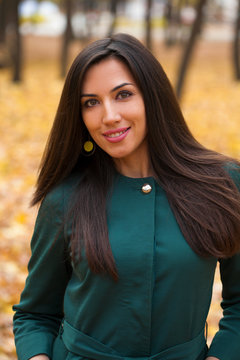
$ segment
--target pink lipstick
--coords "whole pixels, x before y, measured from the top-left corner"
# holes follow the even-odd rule
[[[122,141],[127,135],[129,133],[130,129],[130,127],[126,127],[124,128],[120,128],[107,131],[103,133],[103,136],[110,142],[114,143]]]

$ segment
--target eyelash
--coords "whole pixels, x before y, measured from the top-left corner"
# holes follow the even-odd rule
[[[132,95],[132,92],[131,92],[127,90],[123,90],[121,91],[117,94],[117,98],[119,95],[128,95],[122,99],[125,99]]]
[[[93,107],[96,105],[97,101],[96,99],[89,99],[83,103],[84,107],[88,108]],[[122,95],[128,95],[125,97],[119,99],[122,100],[123,100],[131,96],[132,94],[133,96],[133,93],[127,90],[122,90],[117,94],[116,98],[120,98],[118,97]],[[91,102],[94,102],[94,105],[90,105]]]
[[[96,99],[90,99],[84,102],[84,107],[88,108],[91,107],[95,106],[97,101]],[[90,102],[95,102],[95,104],[93,105],[89,105]]]

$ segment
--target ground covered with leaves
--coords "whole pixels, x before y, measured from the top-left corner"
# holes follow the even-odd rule
[[[16,85],[10,82],[10,73],[8,69],[0,71],[0,132],[1,136],[0,149],[0,360],[11,359],[16,359],[12,330],[12,305],[19,301],[19,295],[24,285],[27,272],[27,264],[30,254],[29,245],[37,209],[29,208],[29,203],[33,191],[40,159],[55,113],[63,83],[59,78],[59,67],[57,62],[51,61],[28,63],[24,70],[24,82]],[[240,133],[239,129],[240,97],[240,83],[234,82],[229,45],[224,44],[204,44],[199,47],[190,69],[181,105],[186,119],[192,131],[198,140],[208,147],[240,159]],[[219,304],[221,299],[221,285],[217,273],[209,320],[209,342],[215,332],[221,312]],[[166,50],[160,47],[156,52],[171,80],[174,81],[179,50]]]

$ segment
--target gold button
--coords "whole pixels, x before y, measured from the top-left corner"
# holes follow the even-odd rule
[[[150,193],[152,189],[152,187],[148,184],[147,183],[143,185],[142,188],[142,192],[146,194]]]

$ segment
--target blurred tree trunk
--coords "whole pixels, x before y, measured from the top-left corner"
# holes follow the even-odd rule
[[[196,7],[196,17],[192,26],[192,27],[189,39],[185,47],[180,65],[178,73],[176,89],[176,93],[179,98],[181,97],[183,85],[184,83],[186,73],[188,69],[189,64],[194,48],[197,38],[200,32],[201,27],[203,18],[203,10],[204,6],[207,2],[207,0],[199,0]]]
[[[11,3],[11,30],[12,34],[11,36],[10,51],[12,56],[13,64],[13,76],[12,78],[13,82],[17,82],[21,81],[22,65],[22,48],[20,30],[19,28],[20,24],[19,18],[18,7],[20,3],[20,0],[12,0]]]
[[[181,23],[181,11],[183,7],[185,4],[185,0],[178,0],[176,7],[176,22],[179,26]]]
[[[111,37],[114,31],[116,25],[117,11],[118,0],[111,0],[110,3],[110,11],[112,16],[112,20],[109,31],[108,32],[108,36]]]
[[[151,11],[153,3],[153,0],[147,0],[146,13],[145,19],[146,25],[146,45],[151,51],[152,47],[152,39],[151,32],[152,34],[151,19]]]
[[[181,12],[182,8],[186,5],[186,1],[184,0],[180,0],[176,1],[174,5],[173,4],[172,0],[167,0],[165,6],[165,13],[164,15],[166,20],[165,33],[165,45],[169,47],[176,44],[178,41],[180,37],[181,33]]]
[[[171,28],[173,13],[173,7],[172,2],[171,0],[167,0],[165,5],[164,12],[164,16],[166,20],[165,31],[165,42],[166,46],[171,46],[173,43],[171,33]]]
[[[238,5],[237,16],[235,26],[235,32],[233,44],[233,57],[235,73],[236,80],[240,80],[240,0],[238,0]]]
[[[0,0],[0,43],[5,43],[6,37],[6,27],[7,9],[7,0]]]
[[[64,7],[66,14],[66,27],[63,36],[62,46],[61,59],[61,77],[64,77],[66,74],[68,58],[68,53],[69,47],[71,40],[73,37],[73,33],[71,23],[72,9],[73,5],[73,1],[71,0],[64,0]]]

